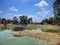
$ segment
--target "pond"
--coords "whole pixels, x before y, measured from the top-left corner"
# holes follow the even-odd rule
[[[13,36],[10,32],[12,31],[8,30],[3,30],[5,31],[0,31],[0,45],[50,45],[49,42],[48,42],[44,40],[32,37],[26,36],[21,37],[17,37]]]

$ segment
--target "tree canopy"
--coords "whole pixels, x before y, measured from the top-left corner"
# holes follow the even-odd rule
[[[56,0],[53,4],[54,14],[54,19],[55,19],[54,23],[58,25],[60,25],[60,0]]]

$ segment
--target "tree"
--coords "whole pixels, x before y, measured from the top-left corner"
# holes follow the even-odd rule
[[[16,16],[12,18],[14,19],[12,20],[13,24],[17,24],[18,22],[18,18]]]
[[[54,21],[55,19],[54,23],[58,25],[60,25],[60,0],[56,0],[53,4],[54,14]]]
[[[1,17],[0,19],[0,25],[1,23]]]
[[[50,24],[53,24],[54,19],[52,18],[54,17],[50,17],[48,20],[49,25]]]
[[[7,22],[8,24],[12,22],[12,20],[7,20]]]
[[[20,24],[27,24],[27,16],[21,16],[19,17],[20,19]]]
[[[1,21],[2,24],[6,25],[7,21],[5,18],[2,18]]]
[[[47,22],[45,23],[52,24],[53,24],[54,19],[53,18],[53,17],[48,18],[50,19],[46,19],[42,20],[42,23]]]
[[[13,22],[11,21],[13,20],[9,20],[4,18],[0,18],[0,24],[5,24]]]

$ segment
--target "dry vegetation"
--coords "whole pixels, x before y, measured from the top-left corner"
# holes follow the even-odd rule
[[[58,33],[53,33],[41,32],[37,33],[39,32],[35,32],[26,30],[24,31],[14,32],[13,30],[12,34],[15,35],[25,35],[37,38],[49,41],[51,43],[49,44],[56,45],[60,45],[60,34]]]
[[[26,27],[32,28],[37,29],[35,28],[47,29],[59,30],[60,30],[60,26],[54,25],[46,25],[34,24],[28,24]],[[21,25],[17,25],[7,24],[6,26],[9,27],[19,26],[23,26]],[[5,26],[5,25],[1,24],[0,23],[0,28]]]
[[[35,25],[30,24],[27,26],[31,26],[37,28],[48,29],[60,30],[60,26],[54,25],[37,25],[39,24]]]

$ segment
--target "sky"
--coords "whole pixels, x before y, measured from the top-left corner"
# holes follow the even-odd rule
[[[32,17],[34,23],[35,22],[40,22],[44,19],[51,17],[55,16],[54,15],[53,10],[52,4],[53,6],[54,0],[0,0],[0,18],[13,19],[14,16],[19,17],[19,16],[23,16],[23,15],[28,17],[28,18]]]

